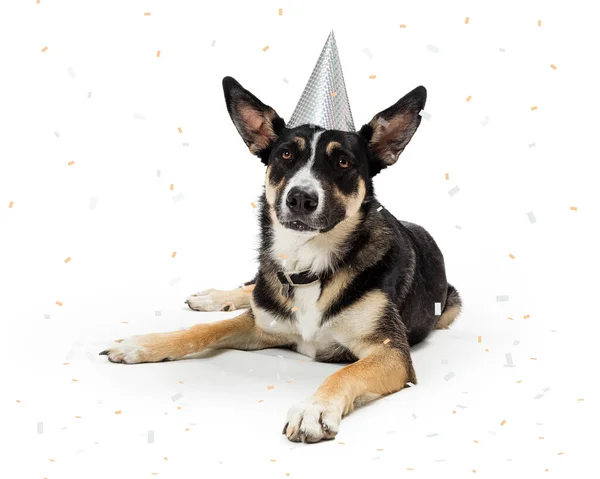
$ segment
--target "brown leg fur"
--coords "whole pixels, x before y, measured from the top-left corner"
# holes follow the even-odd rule
[[[185,301],[191,309],[199,311],[231,311],[239,309],[250,308],[250,298],[254,289],[254,285],[248,285],[234,290],[224,291],[211,289],[192,295]]]

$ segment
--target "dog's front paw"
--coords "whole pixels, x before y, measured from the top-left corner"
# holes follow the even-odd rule
[[[342,417],[342,411],[334,404],[324,399],[316,397],[312,397],[290,409],[287,418],[288,421],[284,427],[283,432],[291,442],[299,442],[312,443],[327,439],[333,439],[339,431],[339,427]]]
[[[212,289],[211,289],[191,295],[187,298],[186,302],[191,309],[198,311],[212,312],[219,311],[232,311],[236,309],[236,307],[232,301],[231,292],[227,291],[223,291]]]
[[[116,345],[98,354],[102,355],[106,355],[110,362],[117,363],[134,364],[138,363],[167,361],[177,359],[182,356],[173,357],[174,349],[173,345],[177,340],[174,333],[158,333],[136,336],[118,341]]]

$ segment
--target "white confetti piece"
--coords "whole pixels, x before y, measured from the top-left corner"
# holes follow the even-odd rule
[[[527,213],[527,214],[529,218],[531,223],[536,223],[536,219],[533,212],[531,211]]]
[[[69,75],[70,75],[72,79],[75,79],[76,75],[76,74],[72,68],[70,67],[68,67],[67,71]]]
[[[183,143],[183,146],[189,146],[189,143]]]
[[[54,132],[55,136],[58,138],[60,136],[58,132]]]
[[[421,110],[419,114],[421,117],[427,120],[430,120],[432,116],[432,115],[424,110]]]
[[[426,437],[429,438],[435,437],[438,436],[438,433],[429,433],[431,434],[427,434]]]
[[[39,434],[43,434],[43,422],[38,422],[37,425],[37,433]]]
[[[488,431],[488,434],[491,435],[496,435],[496,432],[492,431]]]
[[[414,386],[416,385],[411,382],[409,382],[405,383],[410,387],[416,387]]]
[[[162,312],[161,314],[161,311],[155,311],[155,316],[161,316]]]
[[[499,48],[499,51],[501,52],[505,52],[507,51],[503,48]]]
[[[94,210],[95,210],[97,205],[97,201],[96,197],[90,197],[89,209],[93,211]]]
[[[287,84],[289,84],[289,80],[285,79],[287,78],[282,78],[282,81]]]
[[[216,44],[216,40],[214,40],[211,42],[211,46],[213,46],[213,48]]]
[[[417,419],[417,415],[414,413],[412,413],[412,417],[415,419]]]
[[[449,195],[452,196],[453,196],[459,192],[460,190],[459,186],[456,186],[454,187],[448,191]]]
[[[541,393],[537,395],[533,398],[536,399],[541,399],[544,395]]]
[[[528,145],[530,149],[531,148],[536,147],[536,143],[532,143]]]
[[[271,327],[274,327],[277,321],[275,320],[273,320],[270,324]]]
[[[88,99],[90,99],[92,95],[92,92],[88,92]]]
[[[368,48],[364,48],[363,51],[363,52],[368,58],[372,60],[373,58],[373,54]]]
[[[169,282],[170,286],[174,286],[176,284],[180,282],[181,278],[180,277],[176,277],[174,278]]]
[[[144,120],[146,119],[146,115],[144,114],[134,113],[133,116],[134,119],[137,120]]]
[[[377,123],[381,125],[381,126],[385,128],[388,126],[389,126],[389,122],[383,118],[382,117],[378,117],[376,121],[377,121]]]
[[[184,199],[184,195],[181,193],[177,193],[179,194],[175,195],[172,197],[173,203],[175,203]]]
[[[182,398],[183,396],[183,394],[179,392],[180,393],[177,393],[171,397],[172,401],[174,402]]]
[[[394,430],[390,431],[387,431],[386,434],[391,435],[391,434],[395,434],[397,432]]]
[[[485,116],[481,122],[479,123],[484,127],[488,125],[491,119],[489,118],[491,117]]]
[[[148,443],[154,443],[154,431],[150,430],[148,432],[148,437],[147,439]]]
[[[509,296],[507,295],[497,295],[496,297],[496,301],[499,302],[507,302],[509,300]]]
[[[456,225],[455,228],[461,230],[462,228],[462,226],[458,225]]]
[[[543,391],[544,393],[549,391],[551,388],[549,387],[545,387],[547,388],[543,388]]]
[[[513,345],[516,346],[517,346],[521,343],[520,342],[519,340],[515,340],[514,342],[513,340]]]
[[[444,359],[440,362],[445,365],[449,364],[448,363],[448,360]]]
[[[445,381],[448,381],[454,377],[456,375],[452,372],[447,373],[444,377]]]
[[[51,319],[51,315],[47,314],[44,314],[44,319]]]
[[[435,303],[434,304],[434,315],[438,316],[441,315],[441,303],[437,302]]]
[[[506,365],[505,363],[504,367],[515,367],[514,363],[513,365],[512,354],[510,353],[505,353],[506,361]]]
[[[427,46],[427,50],[428,50],[434,53],[438,53],[439,52],[439,48],[433,45],[429,44]]]
[[[447,460],[445,459],[438,459],[434,460],[434,462],[444,462]]]
[[[464,409],[468,408],[467,406],[463,405],[459,405],[461,404],[455,406],[462,409]]]
[[[377,212],[380,212],[383,208],[384,210],[383,206],[379,206],[377,209]]]

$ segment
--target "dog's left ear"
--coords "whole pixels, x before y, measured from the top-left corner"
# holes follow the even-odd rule
[[[231,118],[239,133],[251,152],[260,157],[266,164],[268,157],[268,151],[285,125],[284,119],[280,118],[274,109],[263,103],[255,96],[243,87],[233,77],[224,77],[223,86],[227,108]]]
[[[410,141],[421,121],[420,111],[424,108],[427,94],[426,90],[423,86],[419,86],[403,97],[398,102],[374,116],[372,120],[361,128],[359,134],[367,140],[371,156],[369,168],[372,177],[383,169],[394,164],[401,153]]]

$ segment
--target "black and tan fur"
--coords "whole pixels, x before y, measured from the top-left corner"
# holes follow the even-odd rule
[[[422,227],[398,220],[379,203],[374,195],[372,177],[395,163],[417,129],[426,97],[426,90],[420,86],[379,114],[355,133],[323,129],[310,124],[290,129],[271,107],[264,104],[232,78],[226,77],[223,82],[227,107],[234,124],[251,152],[259,157],[266,166],[266,186],[260,202],[261,242],[258,271],[254,280],[234,291],[209,290],[189,297],[187,302],[192,309],[208,311],[250,308],[235,318],[210,324],[199,324],[188,330],[139,336],[124,341],[103,352],[113,362],[133,363],[175,360],[208,348],[231,348],[247,350],[275,347],[287,347],[322,361],[351,363],[326,379],[313,396],[290,410],[283,432],[291,441],[315,442],[335,437],[342,417],[360,404],[400,390],[408,383],[417,381],[410,357],[410,347],[420,342],[435,328],[447,328],[460,312],[461,301],[457,292],[446,280],[443,256],[432,238]],[[319,276],[319,282],[310,286],[294,286],[286,298],[282,293],[282,286],[277,277],[277,271],[297,272],[307,270]],[[435,315],[435,303],[441,303],[442,315]]]

